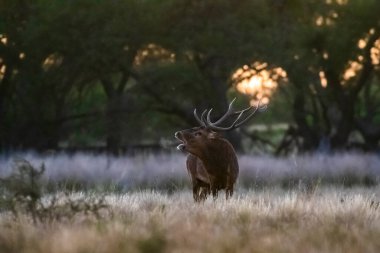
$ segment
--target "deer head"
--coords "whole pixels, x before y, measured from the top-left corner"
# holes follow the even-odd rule
[[[261,101],[258,102],[257,106],[251,106],[245,109],[238,111],[233,111],[233,104],[235,100],[234,98],[229,105],[227,111],[219,119],[214,122],[211,121],[211,114],[213,109],[203,111],[203,112],[199,118],[198,114],[195,108],[194,112],[194,116],[200,126],[175,132],[175,137],[183,142],[176,147],[181,151],[187,152],[201,158],[204,154],[209,152],[214,149],[215,143],[221,138],[218,132],[225,131],[229,131],[238,128],[252,118],[257,111],[262,111],[266,109],[266,105],[259,106]],[[235,116],[231,125],[226,127],[222,126],[225,121]]]

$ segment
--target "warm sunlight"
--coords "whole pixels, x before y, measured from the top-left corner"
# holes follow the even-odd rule
[[[364,55],[359,55],[356,60],[353,60],[348,62],[347,67],[344,73],[343,74],[343,80],[342,84],[343,84],[347,83],[350,79],[354,78],[361,70],[363,66]],[[375,66],[380,64],[380,39],[375,42],[373,47],[370,50],[370,55],[372,64]],[[367,45],[369,37],[369,35],[374,33],[374,29],[370,29],[368,36],[359,40],[357,44],[358,48],[360,49],[364,49]]]
[[[158,45],[154,44],[151,43],[146,46],[138,51],[134,64],[137,66],[139,66],[145,63],[152,62],[174,62],[175,58],[175,54],[172,52]]]
[[[334,12],[329,12],[327,16],[323,16],[321,15],[316,17],[315,21],[314,21],[317,26],[321,26],[328,25],[326,26],[333,25],[335,20],[339,17],[338,13]]]
[[[8,40],[6,36],[2,34],[0,34],[0,42],[5,45],[7,44]]]
[[[269,68],[267,63],[254,62],[251,66],[245,65],[237,70],[235,72],[232,77],[232,80],[235,84],[235,86],[238,91],[251,97],[252,99],[251,103],[255,103],[259,98],[264,103],[268,103],[274,91],[278,86],[280,82],[283,82],[287,80],[287,75],[285,71],[280,67],[274,68]]]
[[[344,5],[348,3],[348,0],[336,0],[337,3],[341,5]]]
[[[53,67],[58,66],[62,63],[63,59],[63,57],[57,54],[51,54],[45,59],[42,65],[43,69],[46,71],[47,71]],[[22,56],[25,57],[25,56],[26,55]],[[20,56],[21,58],[21,55]]]
[[[336,3],[340,5],[344,5],[348,3],[348,0],[334,0],[336,1],[332,0],[326,0],[326,4],[331,4]]]
[[[364,49],[367,43],[365,39],[360,39],[358,42],[358,46],[360,49]]]
[[[370,49],[370,53],[371,59],[373,65],[379,65],[380,63],[380,40],[379,38],[376,42],[375,40],[374,46]],[[373,28],[371,29],[370,29],[368,34],[363,38],[359,40],[357,44],[359,49],[364,49],[367,45],[370,35],[372,35],[375,33],[375,29]],[[363,58],[363,56],[359,56],[358,58],[359,62],[362,62]]]
[[[4,63],[2,58],[0,58],[0,79],[1,81],[4,77],[4,75],[6,71],[6,65]],[[7,45],[8,41],[7,37],[5,35],[1,34],[0,35],[0,43],[5,44],[3,45]]]
[[[375,42],[375,46],[371,48],[371,54],[372,64],[375,65],[380,65],[380,39]]]
[[[321,86],[325,88],[326,86],[327,88],[327,79],[326,79],[324,71],[320,71],[319,74],[320,79],[321,83]]]
[[[362,64],[357,61],[351,61],[348,63],[348,67],[344,73],[343,76],[344,81],[346,81],[356,76],[358,72],[362,69]]]
[[[3,64],[0,68],[0,80],[2,80],[4,76],[6,70],[6,66],[4,65]]]

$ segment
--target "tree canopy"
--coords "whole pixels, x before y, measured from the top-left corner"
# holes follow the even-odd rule
[[[239,151],[251,151],[252,146],[282,155],[294,150],[305,151],[357,148],[368,150],[379,149],[380,131],[380,1],[345,0],[307,1],[295,0],[275,1],[257,0],[155,1],[125,0],[116,1],[90,0],[67,1],[53,0],[26,1],[4,0],[0,2],[0,146],[2,150],[23,149],[52,149],[66,147],[104,146],[114,154],[126,147],[159,144],[164,140],[170,140],[173,132],[179,128],[194,126],[193,109],[215,108],[216,115],[223,113],[232,97],[238,97],[237,107],[246,107],[249,102],[261,97],[260,90],[244,94],[236,88],[239,81],[232,78],[239,69],[249,86],[251,75],[261,73],[273,81],[268,73],[270,69],[283,69],[284,77],[270,94],[268,112],[260,115],[243,128],[226,135]],[[255,125],[285,125],[285,128],[268,128],[264,131]]]

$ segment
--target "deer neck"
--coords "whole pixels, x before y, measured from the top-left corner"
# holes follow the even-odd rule
[[[199,157],[205,166],[206,170],[209,172],[220,171],[226,169],[229,165],[230,167],[231,160],[235,159],[235,155],[232,146],[226,140],[222,139],[216,139],[203,153],[201,157]]]

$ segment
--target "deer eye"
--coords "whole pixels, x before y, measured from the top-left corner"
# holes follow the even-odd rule
[[[200,136],[202,134],[199,132],[195,132],[194,135],[196,136]]]

